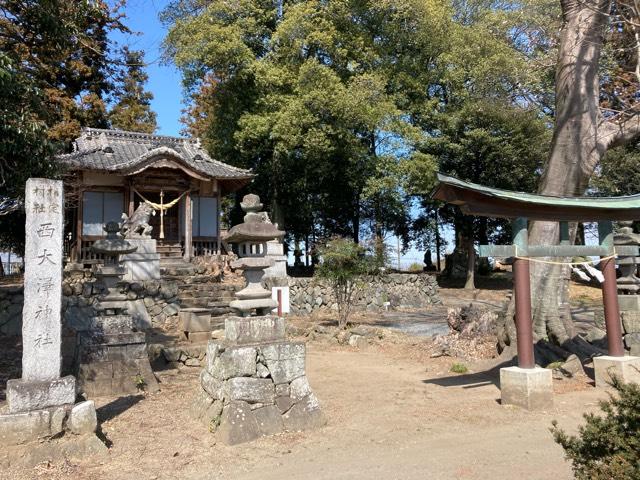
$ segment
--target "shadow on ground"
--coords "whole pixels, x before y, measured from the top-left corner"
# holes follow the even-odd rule
[[[120,397],[105,405],[97,409],[98,422],[101,423],[111,420],[138,403],[144,399],[144,395],[131,395],[133,396]]]
[[[494,385],[499,388],[500,369],[511,366],[516,365],[516,357],[507,359],[503,359],[493,366],[487,369],[472,373],[464,374],[455,374],[445,377],[440,377],[422,380],[426,384],[432,384],[444,387],[461,387],[465,389],[470,389],[490,385]]]

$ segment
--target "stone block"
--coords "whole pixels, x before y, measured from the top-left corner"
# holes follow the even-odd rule
[[[179,314],[180,328],[182,331],[189,332],[211,332],[211,312],[207,309],[189,308],[180,310]]]
[[[595,383],[597,388],[609,388],[613,374],[625,383],[633,382],[640,383],[640,357],[630,356],[621,357],[605,356],[599,356],[593,358],[595,377]]]
[[[51,435],[50,425],[51,413],[47,410],[37,410],[29,412],[0,415],[0,445],[6,446],[17,445],[45,438]]]
[[[275,404],[278,408],[281,413],[283,414],[289,410],[293,405],[294,403],[290,396],[278,396],[275,400]]]
[[[94,402],[91,400],[79,403],[72,408],[69,416],[68,427],[71,432],[78,435],[90,434],[95,433],[97,426],[97,416]]]
[[[218,399],[222,400],[225,398],[224,393],[224,383],[210,374],[205,370],[203,370],[200,375],[200,379],[202,387],[209,395],[213,399]]]
[[[192,343],[202,343],[207,342],[210,338],[211,340],[211,333],[207,331],[208,332],[188,332],[186,333],[187,337],[187,340]]]
[[[306,376],[302,376],[293,380],[290,385],[290,395],[293,400],[296,401],[300,400],[312,393],[312,391]]]
[[[283,431],[284,427],[283,419],[279,410],[275,405],[268,405],[263,407],[253,410],[258,426],[262,435],[272,435],[280,433]]]
[[[266,378],[270,376],[270,374],[269,370],[266,366],[259,362],[256,366],[256,375],[260,378]]]
[[[76,394],[75,378],[72,376],[65,377],[51,381],[26,381],[22,379],[16,379],[8,380],[6,394],[9,407],[9,413],[15,413],[31,411],[53,406],[58,406],[74,403]]]
[[[199,388],[192,401],[188,411],[190,416],[194,419],[198,420],[202,419],[214,400],[203,388]]]
[[[318,401],[314,394],[310,394],[293,405],[282,417],[286,429],[292,431],[300,431],[318,428],[326,424],[326,419],[321,409]]]
[[[290,388],[289,384],[277,384],[275,388],[275,392],[277,397],[286,396],[290,396]]]
[[[640,311],[622,311],[621,315],[624,332],[628,334],[640,332]]]
[[[160,279],[160,255],[156,253],[141,253],[136,252],[122,256],[121,259],[126,270],[126,272],[123,278],[127,281],[142,281]]]
[[[242,401],[252,403],[273,404],[275,400],[275,390],[273,382],[269,379],[264,379],[245,377],[236,377],[228,380],[226,386],[228,393],[228,398],[235,401]]]
[[[233,402],[226,406],[222,412],[221,423],[218,430],[218,434],[222,442],[228,445],[234,445],[251,441],[261,437],[261,432],[253,412],[247,403],[241,402]]]
[[[503,405],[515,405],[530,410],[545,410],[553,407],[553,389],[552,372],[550,369],[538,368],[526,369],[518,367],[509,367],[500,369],[500,378],[501,400]]]
[[[60,434],[64,431],[64,424],[68,414],[71,407],[70,406],[66,407],[60,407],[50,410],[51,415],[50,426],[50,434],[53,436]]]
[[[287,342],[285,343],[279,343],[260,347],[260,351],[271,374],[271,377],[276,384],[288,383],[297,378],[305,375],[305,347],[304,343],[299,343]]]
[[[640,312],[640,295],[618,295],[618,302],[620,311]]]
[[[217,378],[225,380],[232,377],[248,377],[256,375],[256,359],[257,353],[255,347],[228,347],[214,362],[213,368],[211,374]]]
[[[258,316],[256,317],[229,317],[225,319],[225,337],[227,342],[232,345],[242,345],[285,340],[285,323],[283,318],[272,316]]]
[[[636,332],[637,333],[631,333],[624,335],[624,342],[625,346],[629,349],[634,345],[640,345],[640,333]]]
[[[208,341],[205,360],[205,367],[208,372],[212,373],[215,362],[219,355],[224,351],[224,347],[218,343],[212,340]]]

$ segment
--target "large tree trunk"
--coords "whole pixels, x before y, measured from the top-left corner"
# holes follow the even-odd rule
[[[609,1],[579,0],[565,0],[561,2],[563,13],[563,25],[556,74],[556,120],[552,144],[551,153],[542,175],[539,193],[557,196],[574,196],[584,194],[593,171],[606,150],[599,136],[599,127],[603,121],[599,107],[599,86],[598,69],[607,18],[602,12],[608,12]],[[532,262],[531,268],[534,339],[549,338],[562,345],[575,335],[568,305],[568,286],[569,270],[567,266],[552,265]],[[559,243],[559,224],[551,222],[533,222],[529,228],[529,243],[537,245],[552,245]],[[575,227],[571,230],[575,237]]]
[[[473,238],[474,237],[470,236],[465,239],[466,244],[467,264],[467,271],[466,280],[464,288],[467,289],[475,289],[475,271],[476,257]]]

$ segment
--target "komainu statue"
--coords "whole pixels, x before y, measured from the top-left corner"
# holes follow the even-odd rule
[[[153,227],[148,224],[151,215],[155,215],[155,210],[151,206],[144,202],[142,202],[130,217],[123,212],[122,217],[123,221],[121,225],[120,234],[125,238],[149,238]]]

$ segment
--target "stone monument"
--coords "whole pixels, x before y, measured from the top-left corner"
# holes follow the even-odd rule
[[[119,224],[110,221],[104,228],[108,237],[95,242],[92,247],[94,252],[104,255],[104,264],[95,268],[97,283],[103,292],[96,307],[98,314],[93,318],[89,329],[78,334],[77,371],[79,390],[90,396],[134,394],[141,388],[153,392],[159,389],[148,359],[145,332],[136,330],[132,316],[127,313],[127,296],[121,293],[122,279],[127,267],[120,266],[116,260],[120,256],[130,255],[136,250],[136,246],[118,236]]]
[[[287,341],[285,334],[285,322],[283,318],[270,315],[271,310],[277,306],[271,295],[261,284],[265,269],[273,265],[273,260],[266,257],[266,242],[282,236],[282,232],[269,222],[265,213],[259,212],[262,206],[257,195],[246,195],[241,205],[247,214],[243,223],[232,228],[224,241],[237,245],[239,258],[231,265],[235,268],[243,268],[248,287],[236,293],[237,299],[230,304],[242,316],[225,318],[225,341],[209,341],[205,367],[201,374],[201,387],[192,407],[193,415],[204,422],[219,435],[224,443],[235,444],[251,441],[263,435],[271,435],[287,430],[301,430],[323,426],[326,422],[316,397],[310,388],[305,372],[305,343]],[[254,309],[259,315],[253,315]]]
[[[0,415],[0,444],[7,446],[50,438],[69,431],[75,434],[89,434],[96,440],[97,417],[93,400],[75,405],[76,393],[75,377],[69,376],[61,377],[61,322],[63,227],[64,206],[62,181],[34,178],[27,180],[25,196],[26,226],[23,323],[22,330],[23,351],[22,378],[7,381],[8,414]]]
[[[157,251],[156,240],[152,238],[150,234],[153,228],[148,222],[151,215],[155,214],[154,209],[145,203],[141,203],[140,205],[130,217],[123,213],[122,217],[123,221],[120,227],[120,232],[121,236],[128,240],[130,244],[138,247],[133,251],[122,255],[120,260],[124,264],[125,270],[124,279],[128,281],[140,281],[160,279],[160,255]]]
[[[617,261],[621,273],[621,277],[617,279],[618,297],[624,336],[624,343],[626,348],[632,356],[640,356],[640,279],[637,275],[640,262],[640,257],[619,255]],[[632,222],[619,222],[622,227],[614,237],[614,243],[616,246],[621,245],[640,245],[640,234],[633,233]]]

